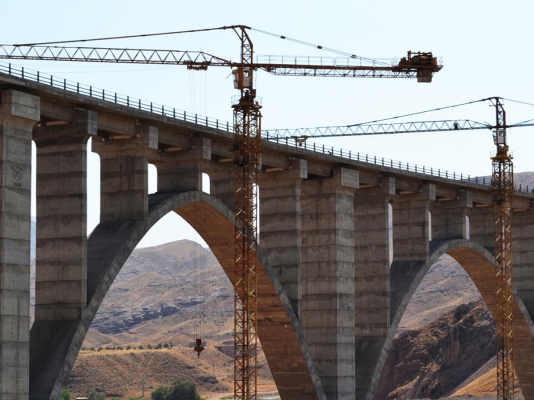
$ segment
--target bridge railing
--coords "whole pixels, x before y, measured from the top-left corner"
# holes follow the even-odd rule
[[[9,63],[0,62],[0,72],[25,79],[49,85],[53,87],[107,101],[122,105],[127,107],[193,123],[204,126],[227,131],[234,127],[228,122],[189,112],[184,111],[125,95],[88,85],[86,85],[49,75],[23,67],[13,65]]]
[[[44,84],[67,91],[119,104],[130,108],[144,111],[213,128],[229,132],[234,127],[228,122],[169,107],[159,104],[120,94],[95,87],[41,73],[41,72],[14,65],[10,63],[0,62],[0,72]],[[302,146],[304,149],[342,157],[352,160],[360,161],[397,169],[425,174],[438,177],[486,185],[491,185],[491,179],[484,177],[477,177],[419,165],[414,163],[408,163],[341,149],[314,143],[309,143],[305,141]],[[296,142],[289,138],[269,138],[271,141],[289,146],[301,147]],[[528,186],[516,185],[516,191],[534,193],[534,188]]]
[[[474,176],[449,171],[437,168],[423,166],[415,163],[404,162],[352,151],[316,143],[304,141],[301,145],[290,138],[271,138],[269,141],[292,147],[301,148],[325,154],[342,157],[348,159],[401,170],[425,174],[431,176],[485,185],[491,185],[491,178]],[[534,188],[520,184],[515,186],[515,190],[519,192],[534,193]]]

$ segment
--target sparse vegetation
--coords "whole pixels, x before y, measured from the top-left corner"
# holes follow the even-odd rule
[[[195,383],[178,379],[173,384],[171,387],[167,387],[161,386],[156,389],[151,395],[151,400],[201,400],[201,398],[197,391]]]
[[[104,393],[94,392],[94,391],[90,393],[88,397],[88,400],[106,400],[106,396]]]
[[[63,393],[62,394],[61,400],[70,400],[72,399],[70,391],[68,389],[64,389]]]

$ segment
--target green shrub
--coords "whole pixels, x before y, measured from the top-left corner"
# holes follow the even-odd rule
[[[99,352],[102,351],[102,347],[99,347],[97,351]]]
[[[145,348],[141,345],[137,348],[140,350],[144,349]]]
[[[71,400],[72,398],[71,399],[71,394],[69,390],[68,389],[64,389],[63,393],[62,394],[61,400]]]
[[[169,345],[166,343],[164,343],[163,346],[165,348],[169,348]]]
[[[106,395],[103,393],[101,393],[95,392],[94,391],[90,393],[88,397],[88,400],[106,400]]]
[[[131,347],[129,344],[126,348],[126,350],[130,350],[131,348]]]
[[[149,343],[147,346],[147,349],[152,349],[153,348]]]
[[[156,389],[151,395],[151,400],[201,400],[201,398],[197,391],[195,383],[178,379],[179,380],[174,381],[172,387],[165,387],[161,386]]]

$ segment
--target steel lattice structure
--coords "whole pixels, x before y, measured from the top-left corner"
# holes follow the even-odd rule
[[[497,153],[492,159],[492,189],[494,200],[495,233],[494,234],[496,270],[496,346],[497,368],[497,391],[498,399],[509,400],[514,400],[513,333],[513,288],[512,284],[513,276],[512,241],[511,219],[513,194],[514,190],[512,156],[508,154],[508,147],[506,143],[506,118],[503,106],[499,98],[493,98],[492,101],[496,109],[496,123],[494,135]]]
[[[235,71],[237,87],[242,91],[238,103],[233,105],[234,113],[234,125],[233,146],[235,170],[235,196],[234,200],[235,214],[235,261],[234,294],[234,400],[257,400],[257,357],[258,347],[257,324],[257,186],[258,165],[261,148],[261,107],[255,98],[255,91],[252,86],[253,82],[253,73],[251,68],[243,67]],[[252,63],[253,47],[245,29],[237,32],[242,42],[242,60],[245,65]]]
[[[328,77],[417,78],[417,82],[431,82],[433,74],[441,70],[442,64],[430,53],[408,52],[408,56],[388,64],[355,56],[344,59],[298,57],[285,60],[273,57],[254,62],[253,46],[247,31],[250,27],[242,25],[224,27],[194,31],[233,29],[241,40],[241,60],[234,62],[203,52],[168,50],[134,49],[91,47],[67,47],[51,45],[47,43],[20,45],[0,45],[0,59],[12,59],[147,64],[182,65],[194,70],[205,70],[211,66],[224,66],[233,68],[235,88],[240,90],[239,100],[232,106],[234,110],[234,125],[233,146],[235,170],[235,264],[234,287],[235,291],[234,330],[234,398],[241,400],[257,400],[257,351],[258,347],[257,324],[257,220],[256,216],[258,167],[261,148],[261,107],[256,98],[256,92],[253,86],[253,73],[257,70],[264,70],[275,75],[310,76]],[[100,38],[81,41],[107,40],[112,38]],[[147,36],[152,35],[138,35],[113,38]],[[66,41],[60,43],[70,43],[79,41]],[[370,64],[362,66],[362,61]]]

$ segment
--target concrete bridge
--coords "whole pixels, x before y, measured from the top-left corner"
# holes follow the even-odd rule
[[[101,92],[85,92],[71,85],[18,76],[11,69],[0,75],[0,400],[58,399],[90,325],[109,287],[143,235],[166,213],[176,212],[195,228],[206,241],[228,275],[233,279],[233,169],[230,131],[218,122],[185,120],[166,109],[150,109]],[[370,162],[274,143],[264,143],[260,184],[259,336],[282,399],[372,399],[395,331],[412,295],[431,265],[444,253],[454,257],[470,275],[491,311],[495,313],[492,198],[487,185],[396,168],[388,163]],[[518,192],[514,201],[515,322],[515,356],[517,374],[526,399],[534,399],[534,228],[533,194]],[[29,331],[31,140],[37,145],[37,230],[35,323]],[[87,143],[90,137],[101,162],[101,221],[88,239],[86,234],[87,206]],[[158,192],[148,195],[148,163],[157,166]],[[210,176],[210,194],[202,193],[202,173]]]

